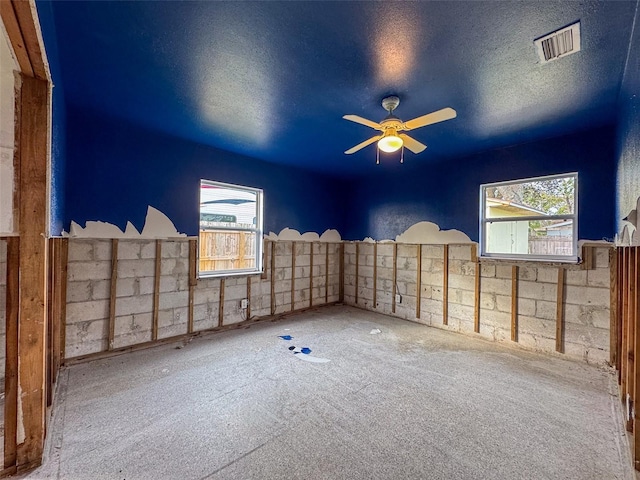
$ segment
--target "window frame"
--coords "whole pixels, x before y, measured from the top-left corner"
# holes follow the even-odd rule
[[[210,180],[200,178],[198,195],[199,199],[198,214],[198,252],[196,265],[197,275],[198,278],[214,278],[258,274],[263,273],[263,226],[264,204],[264,193],[262,189]],[[256,197],[256,223],[254,228],[238,227],[217,227],[210,230],[222,232],[229,231],[251,232],[255,233],[255,267],[251,268],[242,268],[227,270],[214,270],[200,271],[200,254],[201,230],[200,219],[202,212],[202,189],[203,185],[232,189],[245,192],[255,193]]]
[[[575,263],[579,262],[578,251],[578,184],[578,172],[571,172],[558,174],[482,184],[480,186],[479,242],[480,248],[480,258],[496,260],[525,261],[531,261],[561,263]],[[574,206],[572,214],[553,215],[498,217],[487,219],[486,214],[486,189],[495,187],[552,180],[561,178],[574,178]],[[507,253],[495,253],[487,252],[487,224],[495,222],[533,221],[538,220],[568,220],[572,219],[572,255],[546,255]]]

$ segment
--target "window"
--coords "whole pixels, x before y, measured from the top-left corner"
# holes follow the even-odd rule
[[[263,196],[262,190],[210,181],[201,180],[200,187],[199,252],[199,275],[203,277],[253,273],[262,271],[262,230]]]
[[[577,173],[566,174],[480,185],[480,249],[482,257],[533,260],[577,262]]]

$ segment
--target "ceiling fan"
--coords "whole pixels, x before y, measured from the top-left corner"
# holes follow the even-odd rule
[[[343,115],[344,119],[374,128],[382,133],[371,138],[345,151],[344,154],[352,154],[377,141],[379,150],[386,152],[395,152],[404,146],[416,155],[426,149],[425,145],[402,132],[437,123],[455,118],[457,114],[455,110],[449,107],[404,122],[393,114],[400,102],[398,96],[389,96],[382,100],[382,107],[388,111],[388,115],[379,123],[364,118],[357,115]]]

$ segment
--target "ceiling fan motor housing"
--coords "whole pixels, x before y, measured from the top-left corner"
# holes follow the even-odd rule
[[[382,107],[390,113],[397,108],[400,102],[400,101],[399,97],[395,96],[390,96],[386,97],[382,100]]]

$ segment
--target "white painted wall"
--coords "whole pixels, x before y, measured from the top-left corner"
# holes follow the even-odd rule
[[[13,196],[14,180],[13,163],[14,141],[14,70],[17,70],[17,65],[7,39],[6,33],[3,26],[0,41],[0,235],[4,233],[10,233],[14,232],[13,217]]]

